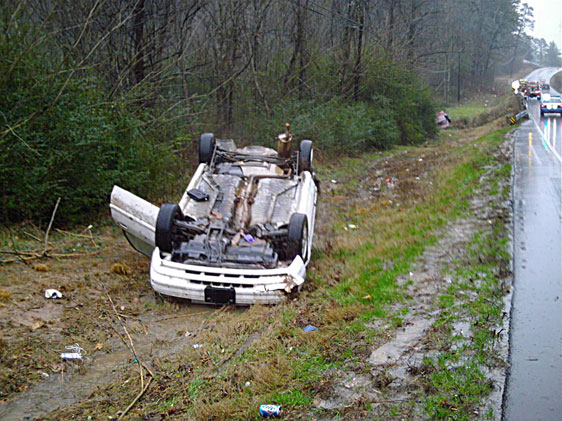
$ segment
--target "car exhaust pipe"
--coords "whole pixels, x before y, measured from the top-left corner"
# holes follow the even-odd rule
[[[278,156],[282,158],[289,158],[291,154],[291,147],[293,136],[290,132],[290,123],[286,123],[286,132],[278,136]]]

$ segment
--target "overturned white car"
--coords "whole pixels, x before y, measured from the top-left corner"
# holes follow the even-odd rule
[[[299,290],[304,281],[306,267],[310,259],[317,193],[312,167],[313,150],[311,140],[300,141],[299,151],[291,152],[292,136],[287,128],[286,133],[279,136],[278,151],[260,146],[251,146],[238,149],[232,140],[215,140],[214,134],[206,133],[201,136],[199,148],[199,165],[179,204],[164,204],[159,208],[117,186],[113,188],[110,207],[113,219],[120,225],[132,246],[146,255],[152,255],[150,271],[151,284],[157,292],[202,303],[248,305],[256,303],[268,304],[280,302]]]

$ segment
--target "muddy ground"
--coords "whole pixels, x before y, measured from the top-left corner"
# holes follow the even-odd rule
[[[42,252],[43,233],[29,223],[6,234],[2,242],[3,260],[21,260],[0,266],[0,419],[66,418],[73,415],[72,406],[86,403],[91,408],[110,399],[104,391],[109,385],[118,384],[124,388],[133,377],[122,373],[137,370],[135,354],[148,362],[160,361],[176,357],[197,346],[222,313],[231,312],[241,320],[263,316],[268,310],[219,308],[163,299],[150,289],[147,258],[133,251],[117,229],[108,221],[101,221],[91,229],[78,229],[71,232],[55,231],[51,232],[50,254],[58,257],[36,259],[21,251],[24,247]],[[396,327],[386,320],[372,322],[369,327],[385,333],[361,357],[361,366],[344,366],[326,376],[326,381],[317,391],[311,406],[352,418],[391,417],[396,402],[413,401],[408,418],[425,418],[416,408],[415,402],[419,400],[424,366],[423,359],[439,351],[437,342],[432,339],[432,324],[438,312],[434,305],[435,296],[451,282],[442,270],[463,256],[466,244],[474,232],[488,228],[493,218],[507,218],[508,204],[500,202],[490,192],[482,191],[471,203],[475,216],[450,223],[440,234],[441,241],[424,253],[407,278],[398,280],[407,286],[411,310]],[[376,202],[399,202],[425,193],[415,181],[423,178],[430,182],[431,173],[445,158],[439,146],[429,145],[383,156],[367,168],[365,179],[350,188],[344,175],[334,183],[327,174],[322,181],[322,193],[314,245],[324,253],[329,253],[333,239],[346,234],[334,234],[333,218],[343,210],[363,204],[367,207]],[[505,365],[499,363],[489,371],[495,391],[489,404],[499,415]],[[461,133],[459,142],[469,142],[497,127],[500,121]],[[80,361],[61,360],[60,353],[77,343],[86,353]],[[470,341],[470,323],[458,322],[458,333]],[[53,287],[62,293],[62,299],[45,299],[44,291]],[[307,419],[307,410],[300,409],[287,414],[288,418]],[[368,415],[355,409],[367,401],[374,403]],[[242,353],[259,337],[250,337],[237,352]],[[499,152],[509,159],[509,147]],[[156,418],[175,417],[170,411]],[[306,300],[306,287],[298,300]],[[474,413],[477,419],[486,409]],[[151,385],[155,391],[164,385]],[[130,419],[140,416],[133,411]],[[105,413],[106,419],[117,414]],[[505,334],[500,340],[505,347]]]

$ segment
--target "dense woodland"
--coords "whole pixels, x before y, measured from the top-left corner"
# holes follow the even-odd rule
[[[248,143],[274,144],[274,136],[288,120],[297,138],[312,138],[321,157],[337,153],[353,154],[405,144],[421,143],[435,134],[434,115],[436,105],[451,104],[473,91],[490,89],[497,73],[515,73],[523,59],[555,63],[560,54],[542,40],[531,39],[524,31],[532,25],[532,9],[516,0],[158,0],[3,0],[0,5],[0,203],[3,222],[49,218],[56,197],[62,197],[58,218],[75,221],[105,205],[113,183],[156,200],[186,182],[182,172],[190,165],[199,133],[207,130]]]

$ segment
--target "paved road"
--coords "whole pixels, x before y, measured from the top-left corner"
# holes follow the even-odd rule
[[[514,149],[515,172],[514,193],[514,293],[512,307],[512,321],[510,335],[510,373],[508,377],[503,420],[562,420],[562,289],[561,170],[562,118],[545,116],[541,119],[538,101],[532,100],[529,108],[530,120],[523,123],[516,133]],[[549,80],[551,75],[557,72],[555,68],[538,69],[526,78],[530,80]]]

